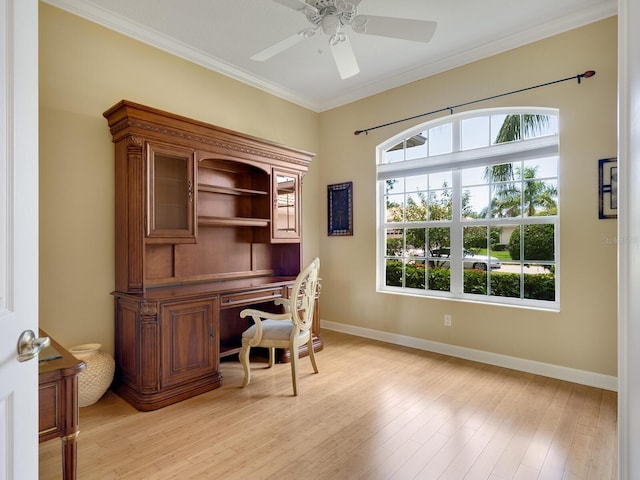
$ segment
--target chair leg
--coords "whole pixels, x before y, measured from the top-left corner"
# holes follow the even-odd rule
[[[315,358],[315,355],[313,347],[313,339],[311,336],[307,344],[308,346],[309,355],[314,372],[314,373],[318,373],[318,370]]]
[[[244,372],[244,381],[242,387],[246,387],[250,381],[250,374],[249,355],[251,347],[248,345],[243,345],[239,355],[239,358],[243,368]]]
[[[293,395],[296,396],[298,395],[297,383],[298,377],[298,367],[299,351],[296,345],[295,349],[291,349],[290,355],[291,367],[292,379],[293,391]]]
[[[268,368],[274,367],[273,366],[275,362],[275,348],[269,348],[269,353]]]

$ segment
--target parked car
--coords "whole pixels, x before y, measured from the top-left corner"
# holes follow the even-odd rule
[[[501,261],[494,257],[490,257],[483,255],[479,255],[470,250],[464,249],[463,265],[465,269],[475,269],[487,271],[489,265],[492,270],[501,268]],[[445,259],[450,258],[450,250],[447,246],[437,249],[430,250],[429,262],[429,266],[434,267],[441,267],[448,268],[450,261]]]

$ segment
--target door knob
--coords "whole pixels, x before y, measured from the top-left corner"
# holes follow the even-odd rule
[[[25,330],[21,335],[18,341],[18,358],[17,356],[18,361],[22,362],[30,360],[36,357],[39,353],[42,350],[50,344],[50,337],[45,337],[37,338],[35,334],[32,330]]]

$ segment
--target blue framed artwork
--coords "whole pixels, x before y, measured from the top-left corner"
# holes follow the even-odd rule
[[[328,236],[353,236],[353,182],[345,182],[337,184],[328,185]]]
[[[617,218],[617,158],[599,159],[599,219]]]

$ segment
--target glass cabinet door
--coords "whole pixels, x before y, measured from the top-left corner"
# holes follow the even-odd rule
[[[274,210],[272,220],[272,237],[275,239],[300,239],[300,232],[299,177],[297,173],[283,171],[274,169],[273,174]]]
[[[178,243],[195,241],[196,230],[194,199],[194,166],[195,156],[193,151],[170,147],[148,144],[148,198],[147,237],[161,239],[172,239]]]

